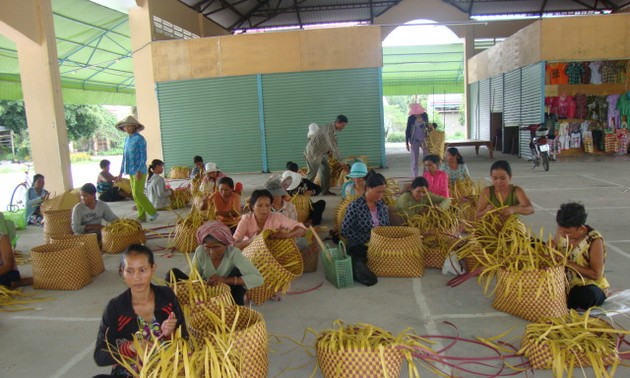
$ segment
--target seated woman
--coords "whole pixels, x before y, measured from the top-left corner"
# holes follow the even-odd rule
[[[448,176],[445,172],[438,169],[440,162],[439,156],[435,155],[428,155],[423,158],[423,162],[425,169],[425,171],[422,176],[426,179],[429,185],[428,188],[433,193],[446,198],[450,197],[448,183]]]
[[[96,189],[93,184],[88,183],[81,186],[80,193],[81,202],[75,205],[72,211],[72,229],[75,234],[97,233],[99,241],[101,238],[101,231],[103,227],[102,220],[109,222],[119,219],[105,202],[96,199]]]
[[[131,195],[122,190],[118,187],[114,185],[117,180],[115,176],[110,173],[110,168],[111,162],[106,159],[102,159],[99,164],[101,171],[97,178],[97,191],[99,194],[98,199],[107,202],[113,202],[132,197]]]
[[[269,191],[272,195],[274,199],[273,199],[271,207],[271,212],[282,214],[293,220],[297,221],[297,210],[294,204],[290,202],[290,197],[287,192],[284,188],[281,179],[276,177],[272,177],[267,181],[265,185],[265,189]]]
[[[362,162],[356,162],[352,164],[350,171],[346,177],[350,181],[346,181],[342,186],[341,191],[341,195],[344,200],[349,197],[356,196],[361,196],[365,191],[366,181],[366,177],[368,173],[367,166]]]
[[[18,271],[14,253],[11,243],[11,241],[7,235],[0,234],[0,285],[4,286],[10,289],[12,289],[23,286],[28,286],[33,284],[33,279],[30,277],[21,277],[20,272]]]
[[[428,191],[429,184],[424,177],[416,177],[411,184],[411,190],[400,195],[396,202],[396,210],[403,212],[408,216],[420,214],[428,207],[431,206],[439,207],[443,209],[448,209],[451,203],[451,199],[439,196]]]
[[[240,215],[242,210],[240,195],[234,191],[234,181],[229,177],[221,177],[218,182],[218,191],[208,195],[204,198],[200,206],[200,210],[206,210],[213,205],[215,214],[216,219],[220,221],[234,231],[240,219]]]
[[[241,251],[233,245],[234,241],[231,231],[222,223],[218,221],[210,221],[203,224],[198,230],[196,236],[199,246],[195,251],[192,262],[193,267],[209,285],[215,285],[221,282],[230,286],[232,296],[236,304],[244,306],[244,298],[246,291],[262,285],[264,281],[261,275],[248,259],[244,257]],[[189,278],[178,269],[172,269],[173,277],[179,280]],[[166,281],[171,280],[169,274]]]
[[[165,180],[161,175],[164,171],[164,161],[155,158],[151,163],[148,169],[148,177],[146,185],[146,191],[147,197],[153,206],[157,209],[163,209],[168,208],[171,204],[170,196],[172,192],[170,189],[167,189]]]
[[[205,163],[205,172],[199,188],[202,192],[210,193],[216,191],[218,185],[218,181],[223,177],[226,177],[225,173],[224,173],[218,168],[216,163],[212,162]]]
[[[33,182],[32,187],[27,190],[25,197],[25,202],[26,206],[25,215],[26,221],[28,225],[36,225],[40,226],[43,225],[43,216],[41,212],[40,206],[44,200],[48,198],[50,192],[44,189],[45,179],[43,175],[39,174],[35,174],[33,177]]]
[[[446,155],[447,161],[442,164],[440,169],[445,172],[448,176],[449,183],[452,184],[457,180],[470,179],[470,174],[468,169],[461,154],[460,154],[458,149],[454,147],[447,148],[447,153]]]
[[[534,213],[534,209],[529,199],[522,188],[511,184],[512,173],[510,164],[504,160],[499,160],[492,164],[490,170],[492,185],[484,188],[480,194],[477,209],[477,217],[480,218],[489,211],[497,208],[504,207],[500,212],[501,216],[508,218],[511,214],[529,215]]]
[[[296,163],[289,161],[286,166],[287,170],[282,175],[282,179],[283,183],[287,183],[286,189],[290,196],[294,196],[302,194],[311,196],[318,196],[321,192],[321,186],[318,185],[304,177],[298,172],[298,167]],[[326,203],[324,200],[312,201],[311,199],[311,209],[309,217],[305,223],[311,222],[310,223],[316,226],[321,224],[323,214],[326,207]]]
[[[194,166],[190,174],[190,178],[195,178],[203,175],[205,171],[204,163],[202,157],[197,155],[198,156],[194,156],[193,160]]]
[[[257,234],[264,230],[270,229],[278,231],[274,233],[273,238],[281,239],[296,238],[304,236],[306,229],[303,224],[289,218],[284,215],[270,211],[273,200],[273,196],[267,189],[258,189],[253,191],[249,201],[250,212],[242,216],[234,234],[235,244],[237,248],[242,249],[249,245]]]
[[[561,205],[556,215],[557,228],[556,237],[556,245],[560,251],[571,250],[566,265],[566,271],[570,289],[568,296],[568,308],[585,310],[592,307],[601,305],[607,298],[609,284],[604,274],[604,268],[606,256],[606,249],[602,235],[596,230],[586,224],[587,214],[583,205],[578,203],[566,203]]]
[[[183,313],[175,295],[171,289],[165,286],[156,286],[151,283],[151,279],[157,269],[151,249],[143,245],[132,244],[122,255],[119,273],[129,288],[117,297],[110,300],[104,311],[99,329],[93,357],[98,366],[106,366],[113,365],[111,375],[117,377],[133,377],[132,373],[116,363],[115,356],[135,357],[137,353],[133,340],[135,335],[141,335],[144,340],[143,347],[147,347],[157,338],[167,339],[172,337],[177,328],[181,329],[182,336],[187,337],[187,332]]]
[[[371,272],[367,266],[367,244],[370,240],[372,228],[379,226],[386,226],[390,225],[388,208],[382,199],[386,190],[386,180],[384,176],[378,173],[370,172],[366,179],[366,191],[362,196],[349,204],[344,218],[342,223],[341,234],[347,241],[348,253],[352,259],[354,279],[359,282],[369,286],[376,284],[377,280],[376,276]]]

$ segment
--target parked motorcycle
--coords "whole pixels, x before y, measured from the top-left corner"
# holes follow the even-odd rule
[[[530,143],[530,147],[532,155],[531,161],[533,162],[533,169],[542,163],[543,169],[548,172],[549,168],[550,159],[555,161],[555,155],[550,147],[548,137],[549,129],[544,127],[541,123],[540,125],[536,124],[521,128],[523,130],[529,130],[532,134]]]

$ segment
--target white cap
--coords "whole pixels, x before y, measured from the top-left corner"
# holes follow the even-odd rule
[[[308,128],[309,128],[309,130],[307,134],[307,138],[311,138],[314,134],[319,128],[318,124],[315,123],[311,123]]]

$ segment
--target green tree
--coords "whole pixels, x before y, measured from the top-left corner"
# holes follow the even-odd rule
[[[26,116],[24,104],[22,101],[8,101],[0,100],[0,126],[4,126],[8,128],[14,132],[14,133],[18,134],[27,129]]]

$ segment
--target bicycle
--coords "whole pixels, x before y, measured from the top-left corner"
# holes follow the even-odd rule
[[[17,185],[13,191],[11,196],[10,203],[7,207],[7,211],[15,213],[24,208],[26,204],[25,199],[27,190],[32,186],[32,182],[29,174],[32,164],[23,163],[27,168],[25,172],[25,181]]]

